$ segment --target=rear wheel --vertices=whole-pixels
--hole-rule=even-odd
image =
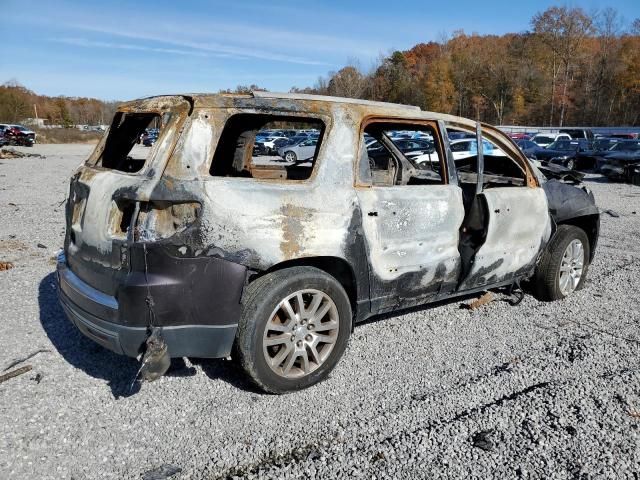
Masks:
[[[297,157],[295,153],[292,151],[287,151],[285,154],[284,159],[288,162],[295,162],[297,161]]]
[[[585,232],[580,228],[570,225],[560,225],[542,257],[534,275],[535,289],[539,298],[543,300],[556,300],[564,298],[583,286],[586,278],[590,253],[589,241]]]
[[[349,299],[343,288],[335,278],[316,268],[310,267],[295,267],[274,272],[259,278],[248,286],[243,299],[243,309],[236,339],[236,349],[241,365],[258,387],[267,392],[279,394],[306,388],[326,378],[344,353],[350,336],[352,315]]]
[[[567,161],[567,168],[572,170],[575,169],[576,163],[575,164],[575,159],[572,158]]]

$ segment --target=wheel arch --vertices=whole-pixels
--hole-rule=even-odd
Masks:
[[[352,308],[353,318],[357,318],[358,300],[358,282],[354,271],[350,264],[343,258],[330,256],[318,256],[316,257],[306,257],[283,261],[272,266],[250,280],[251,281],[265,274],[293,267],[306,266],[317,268],[334,277],[341,285],[345,290],[349,299]]]
[[[593,262],[599,234],[599,222],[600,224],[599,214],[593,214],[591,215],[587,215],[569,218],[563,220],[557,223],[557,225],[571,225],[582,229],[586,234],[589,241],[590,253],[589,263]]]

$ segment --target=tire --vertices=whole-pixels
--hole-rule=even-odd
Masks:
[[[284,160],[290,162],[294,162],[294,164],[297,160],[297,155],[292,151],[286,151],[284,155]]]
[[[587,276],[590,254],[590,247],[588,237],[582,229],[571,225],[560,225],[545,250],[534,274],[533,280],[535,293],[540,300],[549,301],[558,300],[564,298],[574,291],[583,288]],[[575,246],[575,242],[579,242],[582,246],[582,267],[576,286],[573,275],[569,274],[572,278],[564,290],[561,281],[561,268],[570,244]],[[564,264],[564,268],[575,272],[577,269]],[[562,277],[566,278],[566,274]]]
[[[567,168],[573,170],[574,170],[576,165],[575,164],[575,159],[569,159],[567,162]]]
[[[243,296],[242,311],[235,342],[235,352],[241,366],[258,388],[268,393],[281,394],[309,387],[325,379],[339,361],[347,347],[352,325],[352,313],[350,301],[344,289],[336,279],[319,269],[312,267],[294,267],[266,274],[248,285]],[[302,298],[306,311],[300,316],[299,298]],[[292,315],[283,306],[288,300]],[[319,318],[309,315],[313,307]],[[266,343],[278,342],[268,347]],[[318,304],[313,303],[319,298]]]

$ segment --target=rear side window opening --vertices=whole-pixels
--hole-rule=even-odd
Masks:
[[[271,115],[265,114],[248,114],[242,113],[231,116],[226,123],[214,154],[210,170],[211,176],[285,180],[308,180],[314,169],[326,125],[321,120],[313,118]]]
[[[162,117],[157,113],[133,113],[117,112],[111,126],[102,152],[95,165],[103,168],[132,173],[140,171],[146,163],[155,142],[159,137],[163,127],[167,124],[170,118],[170,113],[165,113]]]

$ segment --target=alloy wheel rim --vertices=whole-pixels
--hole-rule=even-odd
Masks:
[[[300,378],[317,370],[327,359],[333,350],[338,337],[339,327],[339,318],[336,305],[326,293],[313,289],[305,289],[297,291],[283,299],[272,312],[266,325],[263,336],[263,352],[265,360],[273,372],[284,378]]]
[[[285,158],[286,160],[291,162],[294,161],[293,158],[293,154],[290,152],[288,152],[285,156]]]
[[[559,287],[562,294],[566,296],[574,291],[577,287],[582,277],[584,268],[584,248],[582,242],[577,239],[573,239],[566,248],[562,258],[559,274]]]

